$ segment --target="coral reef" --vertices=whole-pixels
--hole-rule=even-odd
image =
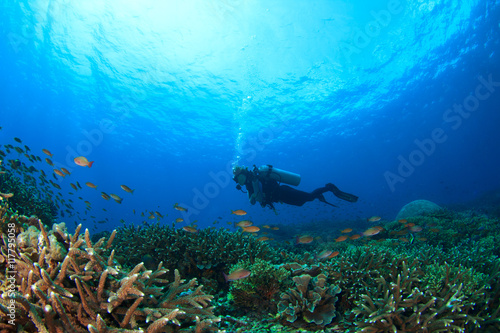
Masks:
[[[217,330],[213,325],[220,319],[212,314],[213,308],[209,306],[212,296],[204,293],[195,278],[185,283],[176,269],[174,273],[174,280],[170,283],[161,277],[167,272],[160,262],[154,271],[146,269],[142,263],[129,270],[121,268],[114,259],[114,251],[107,257],[102,256],[105,250],[110,248],[116,233],[112,233],[109,239],[101,239],[95,243],[91,242],[88,228],[82,236],[80,224],[73,235],[68,234],[63,224],[54,224],[52,230],[47,232],[43,223],[39,219],[39,230],[32,226],[17,235],[18,242],[14,248],[7,240],[6,234],[2,235],[1,253],[3,258],[9,258],[9,270],[15,269],[15,275],[8,272],[1,280],[14,279],[15,289],[9,288],[3,293],[0,302],[0,316],[4,318],[3,322],[10,320],[9,324],[0,323],[0,328],[5,332],[15,332],[18,328],[25,332],[90,332],[94,333],[115,332],[170,332],[185,331],[200,332]],[[0,214],[3,223],[14,224],[8,211],[3,207]],[[6,261],[0,268],[5,269]]]
[[[299,327],[311,323],[318,327],[329,325],[336,316],[336,311],[335,304],[337,301],[337,295],[341,291],[339,287],[332,284],[328,284],[326,276],[321,274],[314,278],[304,273],[303,275],[292,277],[297,289],[293,289],[280,295],[281,300],[277,306],[279,317],[283,318],[294,326]]]
[[[19,215],[30,216],[34,215],[43,220],[47,225],[51,226],[54,222],[57,215],[57,208],[53,202],[48,197],[43,195],[42,192],[37,189],[36,184],[32,177],[26,180],[26,175],[23,182],[19,177],[14,176],[10,171],[4,173],[0,173],[0,193],[12,193],[13,195],[8,201],[11,209],[15,210]]]
[[[253,263],[258,259],[274,262],[278,261],[279,255],[277,251],[264,242],[260,242],[244,233],[238,232],[230,232],[222,228],[217,229],[213,228],[203,229],[195,233],[188,233],[181,229],[156,224],[143,227],[130,226],[118,229],[118,233],[114,243],[114,248],[117,253],[130,253],[127,257],[128,262],[135,264],[144,260],[144,256],[148,255],[157,261],[163,261],[168,270],[178,269],[182,276],[214,279],[225,285],[222,273],[241,260],[248,260]]]
[[[442,208],[436,204],[430,201],[426,200],[415,200],[402,207],[397,215],[396,220],[403,219],[407,218],[421,215],[435,212],[441,210]]]

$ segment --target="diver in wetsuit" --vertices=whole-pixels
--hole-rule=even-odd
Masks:
[[[338,207],[325,200],[323,193],[330,191],[339,198],[351,202],[356,202],[359,198],[354,195],[340,191],[334,184],[329,183],[322,187],[309,192],[300,191],[287,185],[281,185],[281,182],[297,186],[300,182],[300,176],[286,171],[274,168],[270,165],[264,166],[258,168],[254,165],[252,172],[245,167],[237,166],[233,167],[233,179],[237,184],[236,189],[241,190],[243,185],[246,187],[249,199],[252,205],[258,202],[264,207],[268,206],[275,211],[274,203],[278,202],[297,206],[301,206],[305,203],[317,199],[331,206]]]

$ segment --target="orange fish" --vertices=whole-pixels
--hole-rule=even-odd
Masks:
[[[90,161],[90,163],[85,157],[81,156],[75,158],[74,161],[77,165],[85,167],[86,166],[90,168],[93,165],[94,161]]]
[[[413,223],[410,223],[406,224],[406,227],[413,227],[416,225]]]
[[[122,201],[123,199],[117,195],[115,194],[110,194],[111,198],[112,198],[116,201]]]
[[[55,173],[60,176],[63,177],[65,177],[65,174],[61,171],[57,169],[54,169],[54,173]]]
[[[14,194],[12,193],[0,193],[0,197],[5,198],[3,199],[8,199],[14,196]]]
[[[312,242],[313,241],[313,237],[308,235],[302,235],[304,236],[297,237],[296,240],[296,244],[308,244]]]
[[[49,156],[50,157],[54,156],[53,155],[50,151],[46,149],[42,149],[42,152]]]
[[[242,220],[244,221],[241,221],[235,224],[236,226],[241,227],[247,227],[252,225],[253,223],[251,221],[247,220]]]
[[[182,229],[185,231],[192,233],[197,233],[198,230],[196,228],[189,226],[184,226]]]
[[[262,236],[256,239],[258,241],[265,241],[270,240],[270,238],[265,236]]]
[[[247,232],[252,233],[258,232],[260,229],[259,227],[255,226],[247,226],[242,228],[243,232]]]
[[[335,240],[336,242],[340,242],[344,241],[349,237],[346,235],[342,235],[344,236],[340,236],[336,239]]]
[[[223,274],[226,281],[227,282],[242,279],[247,277],[251,275],[251,273],[250,271],[243,268],[240,268],[231,273],[232,274],[226,275],[224,272]]]
[[[247,214],[247,212],[243,210],[239,209],[240,210],[234,210],[236,211],[231,210],[232,214],[234,214],[238,216],[242,216]]]
[[[337,256],[340,252],[339,251],[335,251],[331,253],[327,258],[332,258]]]
[[[184,219],[182,218],[178,218],[174,220],[176,221],[174,222],[179,223],[184,221]]]
[[[352,228],[347,228],[343,230],[341,230],[341,233],[348,233],[352,232]]]
[[[71,183],[70,182],[70,186],[75,190],[78,190],[77,186],[75,184]]]
[[[417,225],[413,226],[410,228],[411,233],[412,232],[419,232],[423,230],[424,229],[420,226]]]
[[[182,207],[177,204],[179,203],[175,203],[174,205],[174,209],[178,210],[179,211],[187,212],[189,210],[186,208]]]
[[[271,230],[279,230],[279,227],[271,227]]]
[[[61,166],[61,171],[68,175],[70,175],[70,173],[66,168],[62,167]]]
[[[124,185],[120,185],[121,188],[125,191],[129,193],[134,194],[132,193],[136,190],[135,189],[133,190],[128,187],[129,186]]]
[[[48,158],[45,158],[45,160],[49,165],[53,167],[54,165],[52,161]]]
[[[272,228],[268,225],[263,225],[263,228],[269,229]]]
[[[366,236],[372,236],[378,234],[380,231],[380,229],[373,227],[374,228],[370,228],[363,232],[363,235]]]
[[[381,220],[381,217],[379,216],[373,216],[369,218],[366,220],[369,222],[377,222]]]
[[[406,219],[401,219],[399,220],[398,221],[398,222],[403,224],[408,222],[407,221]]]
[[[360,238],[362,236],[358,234],[354,234],[356,235],[352,235],[350,238],[351,240],[355,240]]]
[[[110,196],[104,192],[101,192],[101,197],[106,200],[109,200],[110,198]]]
[[[97,188],[97,186],[90,182],[86,182],[85,184],[89,187],[95,189]]]

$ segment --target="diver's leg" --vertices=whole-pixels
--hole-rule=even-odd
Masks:
[[[280,185],[276,200],[277,201],[292,205],[298,206],[302,206],[306,202],[314,200],[316,198],[310,193],[298,190],[286,185]]]
[[[334,195],[343,200],[351,202],[356,202],[358,199],[358,197],[354,195],[344,192],[340,191],[334,184],[330,183],[328,183],[325,188],[327,188],[327,190],[332,192]]]

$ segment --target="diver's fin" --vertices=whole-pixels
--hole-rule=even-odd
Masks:
[[[335,207],[339,207],[337,206],[326,201],[326,200],[322,194],[318,197],[319,201],[320,201],[327,204],[332,206]]]
[[[337,188],[334,184],[328,183],[326,186],[328,189],[330,191],[337,197],[343,200],[351,202],[356,202],[358,199],[358,197],[354,195],[344,192],[343,192]]]

